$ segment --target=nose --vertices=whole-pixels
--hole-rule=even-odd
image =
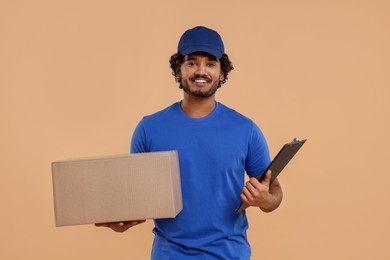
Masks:
[[[195,68],[197,68],[195,72],[196,75],[204,75],[208,74],[206,72],[206,65],[202,63],[201,63]]]

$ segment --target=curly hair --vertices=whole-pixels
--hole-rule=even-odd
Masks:
[[[221,82],[221,84],[224,84],[228,78],[228,75],[230,71],[234,69],[232,63],[229,59],[228,55],[225,52],[222,57],[219,59],[221,66],[221,70],[222,70],[224,74],[224,78]],[[169,62],[172,70],[172,75],[176,77],[177,76],[177,72],[183,62],[184,58],[184,56],[179,52],[172,55]]]

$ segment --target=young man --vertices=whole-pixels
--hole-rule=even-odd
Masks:
[[[270,185],[270,171],[261,183],[254,177],[244,184],[245,171],[249,176],[255,176],[264,172],[271,161],[266,141],[259,127],[249,119],[215,100],[215,93],[227,79],[228,73],[234,68],[225,52],[222,39],[216,31],[199,26],[186,31],[180,39],[177,53],[172,56],[170,62],[173,73],[183,92],[183,99],[163,110],[143,118],[135,130],[131,144],[131,152],[135,153],[174,150],[178,150],[180,163],[183,199],[183,209],[175,219],[156,219],[153,231],[155,235],[151,259],[250,259],[251,252],[246,233],[248,226],[245,212],[238,214],[233,213],[242,200],[266,212],[272,211],[280,205],[282,198],[282,190],[277,179]],[[145,222],[145,220],[127,222],[99,224],[122,232],[135,225]]]

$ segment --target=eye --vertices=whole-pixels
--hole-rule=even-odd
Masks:
[[[215,67],[216,65],[216,63],[208,63],[207,66],[210,67]]]
[[[186,64],[187,66],[192,67],[196,66],[196,63],[192,61],[187,61]]]

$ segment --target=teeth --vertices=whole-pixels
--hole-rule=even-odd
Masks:
[[[196,83],[206,83],[206,80],[195,80]]]

